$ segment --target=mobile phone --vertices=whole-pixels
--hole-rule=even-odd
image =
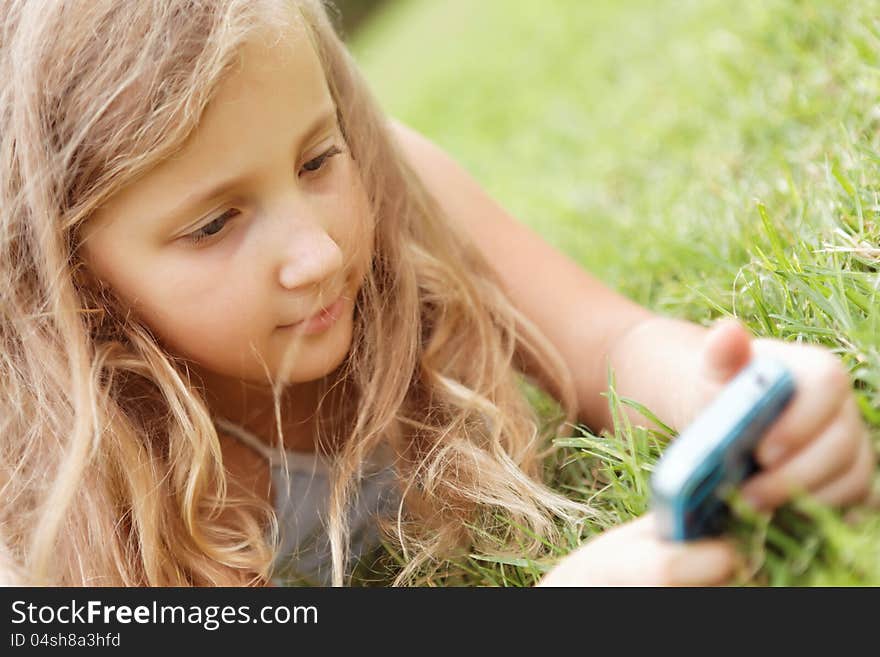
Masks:
[[[755,358],[734,379],[725,386],[716,398],[667,448],[658,462],[651,478],[651,506],[655,512],[660,536],[667,540],[684,541],[720,533],[730,512],[723,498],[730,487],[735,487],[759,468],[753,457],[754,449],[762,436],[786,406],[795,393],[794,379],[790,371],[778,361],[766,358]]]

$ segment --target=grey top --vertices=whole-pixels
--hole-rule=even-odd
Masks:
[[[329,586],[331,582],[330,545],[326,527],[330,489],[330,463],[315,453],[286,450],[270,447],[241,427],[223,418],[213,418],[217,427],[245,443],[265,457],[270,465],[274,507],[279,523],[280,547],[273,566],[273,582],[278,585],[297,583]],[[364,471],[357,494],[348,511],[350,531],[350,554],[352,562],[380,545],[380,538],[376,520],[377,515],[395,515],[400,497],[395,481],[396,476],[386,451],[364,466]]]

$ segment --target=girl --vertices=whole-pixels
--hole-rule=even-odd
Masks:
[[[420,568],[463,549],[491,550],[493,532],[530,555],[589,510],[541,484],[542,447],[576,418],[598,429],[611,423],[602,397],[607,364],[615,368],[619,389],[682,427],[757,350],[785,360],[796,373],[799,395],[764,441],[757,456],[767,468],[744,488],[755,504],[773,508],[800,487],[833,504],[864,498],[875,460],[842,365],[825,349],[750,338],[740,324],[723,321],[711,330],[653,314],[605,288],[502,211],[464,172],[423,138],[381,115],[318,0],[190,0],[17,2],[2,4],[0,128],[0,310],[1,527],[13,571],[26,583],[89,585],[212,585],[269,583],[287,572],[314,583],[344,584],[352,563],[383,536],[397,543],[407,562],[395,581],[403,584]],[[715,540],[674,547],[654,539],[649,516],[604,534],[564,559],[541,583],[713,584],[728,580],[735,560],[728,544]],[[557,397],[566,416],[542,433],[520,386],[524,373]]]

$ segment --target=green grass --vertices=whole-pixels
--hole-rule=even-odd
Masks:
[[[877,306],[880,253],[880,65],[880,3],[871,1],[717,0],[508,2],[504,0],[411,0],[388,5],[360,31],[351,46],[385,110],[429,136],[459,160],[508,210],[609,285],[655,311],[706,324],[723,315],[735,314],[758,335],[823,344],[839,354],[850,371],[861,409],[875,431],[880,427],[880,346]],[[752,566],[743,584],[880,584],[880,511],[861,507],[840,514],[799,499],[770,518],[739,517],[735,534]],[[649,471],[669,436],[621,423],[601,437],[574,430],[549,468],[554,485],[597,506],[600,516],[572,534],[568,545],[548,547],[548,555],[568,551],[584,539],[646,510]],[[446,564],[422,583],[514,586],[534,583],[545,564],[496,562],[491,555],[474,555],[470,560]],[[620,404],[612,388],[609,403]]]

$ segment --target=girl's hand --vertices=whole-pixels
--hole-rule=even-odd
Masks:
[[[720,539],[703,540],[679,543],[664,541],[658,537],[653,512],[604,532],[564,558],[538,582],[538,586],[705,586],[726,584],[732,577],[739,561],[730,543]]]
[[[755,457],[763,469],[742,486],[742,494],[757,509],[768,510],[777,507],[799,491],[808,493],[815,499],[831,505],[842,505],[863,501],[869,493],[876,460],[867,427],[860,414],[848,375],[839,359],[827,349],[818,346],[789,343],[773,339],[752,339],[746,328],[735,319],[723,319],[716,323],[706,336],[702,354],[700,378],[684,415],[692,419],[720,392],[721,388],[749,362],[753,354],[770,356],[789,367],[795,378],[796,394],[757,446]]]

